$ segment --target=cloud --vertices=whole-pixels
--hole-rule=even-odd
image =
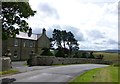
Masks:
[[[96,3],[109,3],[118,2],[120,0],[75,0],[80,2],[84,2],[87,3],[85,2]]]
[[[51,38],[52,38],[53,30],[54,29],[50,28],[46,31],[48,37]]]
[[[57,29],[71,31],[75,36],[75,37],[80,43],[80,48],[81,46],[83,50],[84,48],[89,49],[100,49],[117,48],[117,44],[116,43],[118,39],[118,7],[120,8],[119,4],[118,6],[118,1],[120,0],[61,0],[39,0],[33,1],[35,0],[30,0],[31,7],[36,10],[37,10],[37,14],[33,17],[31,19],[30,17],[28,21],[33,30],[38,33],[42,31],[40,30],[44,27],[46,28],[48,37],[50,37],[52,36],[52,32],[55,27]]]
[[[45,16],[46,15],[48,17],[54,17],[55,19],[59,19],[59,16],[57,10],[48,4],[47,3],[43,3],[39,5],[40,12],[41,10]]]
[[[89,38],[87,39],[92,38],[92,40],[98,39],[105,38],[104,33],[99,32],[101,31],[96,30],[92,30],[90,31],[86,31],[86,32],[89,37]]]
[[[98,20],[97,25],[101,27],[105,27],[103,26],[110,28],[117,28],[118,22],[118,3],[117,2],[115,3],[109,3],[104,5],[103,8],[104,9],[103,16],[100,16],[102,17]]]
[[[112,39],[109,39],[107,43],[111,45],[118,44],[118,42]]]
[[[114,40],[102,39],[103,40],[91,41],[85,41],[84,43],[82,42],[78,43],[80,44],[80,49],[87,50],[100,50],[113,49],[118,49],[118,43],[115,41]],[[89,44],[90,44],[90,45],[89,46]]]
[[[89,42],[85,41],[84,43],[82,42],[78,43],[80,44],[80,49],[83,50],[100,50],[107,49],[107,46],[106,45],[104,46],[100,44],[96,44]],[[88,45],[89,44],[91,45]]]
[[[42,33],[42,29],[44,28],[40,28],[36,27],[37,28],[32,29],[32,32],[35,34],[41,34]]]
[[[84,36],[82,32],[78,31],[79,28],[74,27],[69,25],[65,25],[53,24],[55,25],[51,25],[47,30],[47,35],[50,37],[52,37],[53,30],[55,29],[62,30],[66,30],[67,32],[71,31],[74,35],[76,39],[76,40],[80,41],[84,41],[85,40]]]
[[[74,35],[77,40],[80,41],[84,41],[85,39],[83,34],[80,30],[79,28],[67,25],[64,25],[63,28],[64,29],[68,30],[66,31],[71,31]]]

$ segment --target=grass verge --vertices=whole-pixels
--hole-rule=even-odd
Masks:
[[[24,66],[30,66],[26,63],[24,64],[22,65]]]
[[[11,74],[19,73],[19,71],[17,70],[11,70],[13,69],[5,71],[0,71],[0,75],[4,75]]]
[[[69,82],[69,84],[73,84],[75,82],[118,82],[118,67],[108,66],[110,67],[100,68],[93,69],[82,74]]]
[[[67,65],[80,65],[80,64],[90,64],[90,63],[80,63],[80,64],[78,63],[78,64],[52,64],[51,66],[67,66]],[[91,63],[92,64],[92,63]]]
[[[52,66],[62,66],[73,65],[78,65],[76,64],[52,64]]]

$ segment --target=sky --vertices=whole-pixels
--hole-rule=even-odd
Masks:
[[[119,0],[29,0],[29,3],[32,9],[36,11],[38,11],[37,12],[34,17],[30,17],[28,20],[29,26],[33,29],[33,33],[39,34],[41,33],[43,28],[45,28],[47,32],[46,32],[48,37],[52,37],[52,33],[54,29],[64,30],[69,31],[71,31],[74,35],[79,44],[80,50],[99,50],[114,49],[118,49],[118,43],[120,44],[120,42],[118,42],[118,5]]]

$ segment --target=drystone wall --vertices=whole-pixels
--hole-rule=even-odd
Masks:
[[[88,63],[99,64],[110,64],[113,62],[101,60],[99,59],[93,59],[79,58],[65,58],[50,56],[35,56],[33,60],[32,61],[32,65],[48,65],[61,64],[84,64]]]

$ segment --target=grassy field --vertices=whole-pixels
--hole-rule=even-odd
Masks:
[[[69,84],[74,84],[74,82],[118,82],[118,67],[108,66],[110,67],[100,68],[99,68],[88,71],[77,77],[71,81],[70,82]]]
[[[118,60],[118,53],[111,53],[99,52],[94,52],[93,55],[96,56],[102,54],[100,55],[104,55],[104,58],[103,59],[108,61],[117,60]]]

